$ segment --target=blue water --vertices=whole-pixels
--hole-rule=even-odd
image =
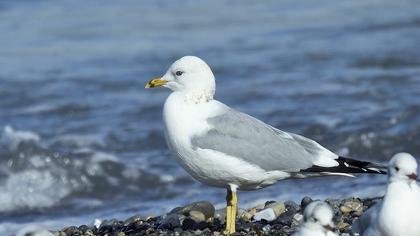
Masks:
[[[221,208],[224,203],[224,190],[207,187],[193,180],[176,162],[167,149],[163,135],[161,108],[169,90],[143,90],[145,82],[156,76],[162,75],[173,61],[184,55],[196,55],[208,62],[217,78],[216,98],[237,109],[259,118],[281,129],[305,135],[340,154],[385,163],[395,152],[406,151],[420,157],[420,4],[416,1],[216,1],[100,1],[0,1],[0,235],[13,233],[26,224],[39,224],[53,230],[67,225],[91,223],[95,218],[125,218],[135,214],[158,215],[176,206],[198,200],[208,200]],[[318,198],[352,196],[372,196],[382,194],[386,180],[384,176],[364,176],[356,179],[340,177],[303,180],[288,180],[260,191],[239,193],[240,205],[245,208],[268,199],[275,200],[290,199],[298,201],[306,195]]]

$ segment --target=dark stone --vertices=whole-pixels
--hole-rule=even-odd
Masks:
[[[241,223],[237,224],[237,230],[240,231],[246,232],[250,232],[252,227],[253,227],[253,223],[249,222],[245,223]]]
[[[129,224],[124,226],[124,227],[120,230],[126,234],[130,234],[136,232],[137,230],[137,224],[135,223],[131,223]]]
[[[160,221],[162,217],[158,216],[159,217],[150,217],[146,220],[147,222],[148,223],[152,223]]]
[[[137,222],[136,227],[136,229],[139,230],[146,230],[150,228],[152,228],[149,224],[145,223],[138,224]]]
[[[196,230],[198,227],[198,225],[193,219],[187,218],[186,217],[182,223],[182,228],[185,230]]]
[[[82,234],[82,232],[77,228],[79,227],[73,226],[69,226],[71,227],[67,227],[63,229],[64,230],[62,231],[66,233],[66,235],[71,236],[81,236]]]
[[[146,218],[142,216],[138,215],[137,215],[130,217],[125,220],[124,222],[124,226],[126,226],[130,224],[142,221],[146,221]]]
[[[202,231],[202,235],[207,236],[212,236],[213,234],[209,228],[207,228]]]
[[[177,208],[173,208],[168,214],[175,213],[179,214],[182,210],[184,208],[182,207],[175,207]]]
[[[168,229],[172,229],[181,226],[181,222],[179,217],[180,216],[174,213],[172,213],[167,215],[161,220],[161,222],[158,228]]]
[[[286,209],[284,213],[280,215],[277,219],[271,222],[271,225],[276,224],[280,224],[281,226],[285,226],[285,225],[289,226],[292,224],[294,215],[300,210],[300,206],[296,203],[292,201],[286,201],[285,204]]]
[[[90,228],[86,225],[82,225],[77,228],[83,233],[84,233]]]
[[[370,198],[362,200],[362,202],[364,206],[364,208],[368,209],[369,208],[378,203],[383,197],[378,197],[374,198]]]
[[[180,233],[184,230],[180,227],[176,227],[175,229],[174,227],[174,232],[179,233]]]
[[[338,218],[342,215],[342,213],[340,209],[340,205],[342,204],[342,201],[329,199],[326,199],[325,202],[329,204],[333,211],[334,216]],[[344,199],[343,202],[345,201]]]
[[[277,201],[269,201],[265,202],[265,206],[266,208],[268,204],[269,205],[276,202]]]
[[[98,230],[98,232],[110,232],[117,231],[125,227],[123,222],[116,219],[112,219],[110,220],[104,220],[101,224]]]
[[[96,235],[97,230],[95,229],[96,230],[90,229],[89,229],[85,231],[83,235],[85,236],[86,235]]]
[[[262,228],[263,232],[267,232],[266,233],[270,231],[271,230],[271,226],[270,225],[266,225]]]
[[[115,231],[114,227],[112,225],[106,224],[105,225],[101,225],[98,230],[98,233],[103,234],[111,233],[111,232]]]
[[[184,232],[181,232],[180,236],[193,236],[195,235],[191,232],[187,231],[182,231]]]
[[[295,209],[293,208],[290,209],[292,210],[287,210],[279,217],[276,220],[271,223],[274,224],[281,224],[282,226],[286,225],[290,226],[292,224],[293,218],[296,213]],[[288,209],[287,206],[286,209]]]
[[[214,219],[212,224],[210,226],[211,231],[220,231],[224,229],[225,225],[226,224],[222,223],[219,219]]]
[[[287,201],[284,203],[287,210],[287,211],[291,211],[295,213],[299,211],[300,210],[300,206],[296,203],[293,201]]]
[[[301,206],[302,212],[306,207],[308,205],[313,201],[310,197],[306,196],[302,199],[301,204]]]
[[[197,224],[197,228],[201,230],[203,230],[209,227],[210,227],[210,223],[206,222],[200,222]]]

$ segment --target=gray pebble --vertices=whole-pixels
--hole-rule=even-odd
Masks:
[[[188,216],[191,211],[197,211],[203,213],[206,219],[208,219],[214,217],[215,212],[215,208],[214,207],[210,202],[206,201],[198,201],[200,202],[195,202],[187,205],[183,207],[179,210],[180,214],[183,214]]]
[[[202,212],[194,210],[193,210],[189,212],[189,217],[195,221],[196,223],[197,221],[197,223],[206,221],[206,217]]]
[[[285,204],[282,202],[274,202],[272,203],[271,203],[267,205],[266,204],[266,208],[270,208],[273,209],[276,216],[277,217],[281,215],[286,209]]]
[[[142,222],[146,221],[146,218],[142,216],[138,215],[134,215],[134,216],[127,218],[124,222],[124,226],[126,226],[130,224],[139,222],[144,221]]]
[[[269,232],[271,230],[271,226],[270,225],[266,225],[261,229],[265,232]]]
[[[171,213],[169,214],[164,216],[161,221],[160,224],[160,228],[169,229],[170,229],[182,226],[181,225],[181,221],[179,215],[175,213]]]
[[[220,223],[224,224],[226,220],[226,208],[221,208],[223,209],[219,209],[215,211],[214,218],[215,219],[219,220]]]
[[[271,208],[266,208],[256,213],[253,217],[254,220],[257,221],[266,220],[264,221],[270,222],[276,219],[277,217],[275,211]]]
[[[299,212],[300,206],[298,204],[293,201],[287,201],[284,203],[288,211],[293,211],[295,214],[298,210]]]

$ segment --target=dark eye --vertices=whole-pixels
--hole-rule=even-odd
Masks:
[[[394,168],[396,169],[394,170],[399,171],[399,168],[397,167]]]
[[[319,220],[317,218],[313,218],[315,223],[316,222]]]
[[[185,72],[181,71],[176,71],[175,75],[176,73],[176,76],[180,76]]]

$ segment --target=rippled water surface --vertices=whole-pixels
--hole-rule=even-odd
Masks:
[[[161,114],[162,103],[169,92],[163,89],[143,90],[144,83],[154,76],[162,75],[174,60],[185,55],[197,55],[207,61],[216,75],[218,88],[216,98],[237,109],[257,117],[283,130],[299,133],[316,140],[339,154],[377,161],[387,161],[395,152],[406,151],[420,157],[420,6],[417,1],[221,1],[100,1],[50,1],[0,1],[0,235],[13,233],[23,225],[35,223],[54,229],[73,224],[87,224],[98,218],[125,218],[134,214],[159,214],[173,207],[197,200],[208,200],[220,207],[224,204],[224,190],[207,187],[193,180],[172,158],[164,141]],[[318,178],[307,180],[288,180],[260,191],[240,193],[240,205],[247,206],[269,199],[288,199],[297,200],[306,195],[318,198],[350,196],[370,196],[383,194],[385,176],[364,176],[359,178]]]

